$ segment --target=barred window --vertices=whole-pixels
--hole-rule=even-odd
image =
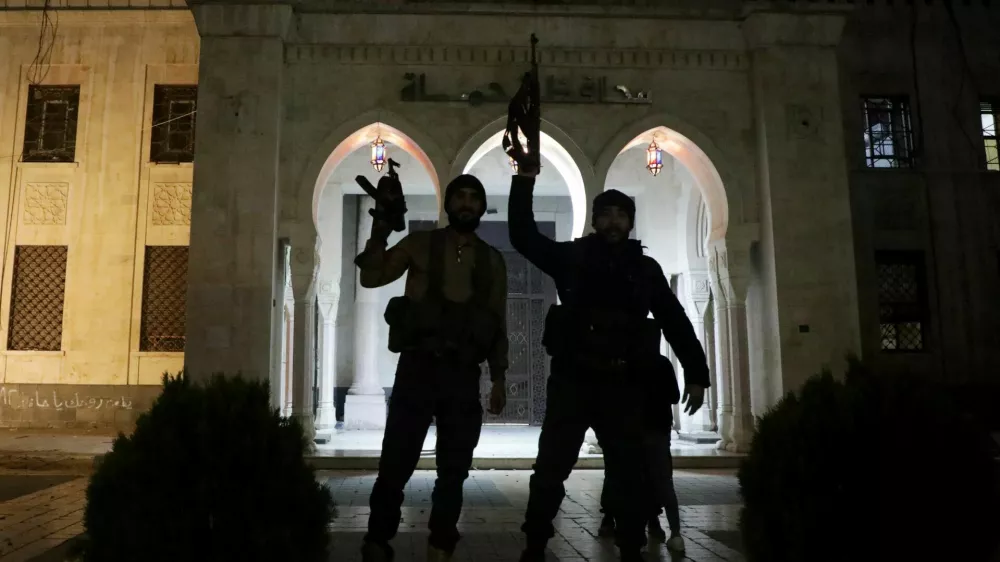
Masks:
[[[864,132],[866,163],[868,168],[907,168],[913,166],[913,134],[908,99],[903,95],[893,97],[867,97],[863,99]]]
[[[197,96],[197,86],[155,85],[154,94],[150,155],[150,162],[167,163],[192,162],[194,157],[195,127]]]
[[[75,154],[80,90],[80,86],[52,86],[30,85],[28,93],[22,160],[26,162],[74,162]]]
[[[876,253],[880,329],[881,339],[881,350],[892,352],[915,352],[925,350],[925,336],[929,313],[927,304],[926,273],[923,251],[885,251]]]
[[[998,143],[997,139],[998,121],[1000,121],[1000,98],[995,100],[983,101],[980,108],[982,128],[982,132],[986,156],[986,166],[988,170],[995,171],[1000,171],[1000,154],[998,154]]]
[[[15,250],[8,339],[8,350],[41,351],[59,351],[62,347],[63,315],[68,247],[64,246],[17,246]]]
[[[142,309],[140,343],[140,351],[167,352],[183,352],[185,347],[185,330],[188,259],[188,246],[147,246],[145,253],[145,267],[142,300]]]

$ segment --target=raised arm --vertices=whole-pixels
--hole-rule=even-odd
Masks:
[[[411,263],[412,234],[406,236],[391,249],[387,249],[388,227],[377,221],[363,252],[356,257],[355,264],[360,268],[360,285],[365,288],[378,288],[389,284],[400,278],[407,270]]]
[[[509,349],[509,342],[507,328],[507,279],[506,264],[499,252],[493,252],[491,263],[491,273],[493,280],[489,301],[490,310],[499,317],[500,323],[495,342],[487,360],[490,373],[490,377],[493,382],[502,382],[509,367],[508,353]]]
[[[649,274],[652,283],[651,310],[665,337],[683,367],[685,384],[693,384],[706,388],[710,387],[709,370],[704,350],[684,309],[672,291],[662,269],[652,258],[648,258]]]
[[[512,246],[530,262],[550,276],[555,278],[557,273],[563,269],[567,261],[568,247],[545,236],[539,230],[533,214],[533,192],[535,177],[515,175],[512,179],[508,208],[509,233]]]

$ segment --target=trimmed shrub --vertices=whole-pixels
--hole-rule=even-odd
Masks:
[[[911,376],[881,376],[869,371],[851,357],[845,380],[837,381],[828,371],[809,379],[798,393],[790,393],[760,419],[749,453],[738,473],[744,504],[740,524],[748,562],[821,562],[906,560],[923,561],[957,560],[986,561],[997,548],[1000,508],[996,461],[982,439],[983,431],[959,411],[942,384]]]
[[[270,405],[268,384],[217,375],[203,384],[193,384],[183,372],[171,381],[165,374],[162,394],[147,413],[140,416],[132,436],[119,435],[92,477],[87,492],[83,560],[88,562],[292,560],[306,562],[326,560],[333,506],[330,491],[318,483],[313,469],[304,460],[309,444],[298,421],[281,417]]]

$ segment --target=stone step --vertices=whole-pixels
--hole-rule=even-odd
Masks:
[[[379,457],[375,455],[351,456],[320,456],[309,457],[308,462],[317,470],[377,470]],[[673,464],[675,469],[731,469],[738,468],[743,457],[742,455],[684,455],[674,457]],[[526,458],[482,457],[473,459],[472,470],[531,470],[535,461],[534,457]],[[602,456],[591,455],[580,457],[574,468],[581,469],[604,469],[604,460]],[[424,456],[418,461],[417,470],[433,470],[437,467],[433,456]]]

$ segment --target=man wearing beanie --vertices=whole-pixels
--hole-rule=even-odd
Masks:
[[[641,549],[646,543],[644,526],[651,512],[643,487],[645,482],[643,437],[647,411],[669,417],[671,404],[679,402],[679,390],[670,365],[659,353],[661,332],[685,367],[687,413],[698,411],[709,383],[707,360],[690,322],[656,261],[645,255],[640,241],[628,239],[635,221],[635,205],[631,198],[616,190],[608,190],[594,198],[591,224],[596,232],[570,242],[556,242],[539,233],[532,211],[533,190],[539,162],[525,158],[512,182],[509,204],[509,230],[513,247],[555,281],[561,303],[549,309],[543,342],[552,357],[546,408],[524,525],[528,543],[521,562],[543,562],[546,543],[554,534],[553,522],[565,493],[564,484],[576,462],[588,428],[592,426],[602,446],[605,460],[608,510],[614,513],[616,542],[623,562],[642,561]],[[660,409],[644,407],[644,395],[659,403]]]
[[[506,324],[506,266],[501,254],[478,237],[475,232],[486,209],[486,193],[480,181],[471,175],[460,175],[447,186],[443,203],[450,225],[436,230],[410,233],[392,248],[386,249],[392,218],[385,215],[406,206],[377,204],[371,237],[355,262],[360,270],[360,284],[368,289],[388,285],[408,272],[404,295],[391,300],[384,315],[390,327],[389,349],[400,354],[390,401],[377,478],[371,494],[369,523],[362,552],[364,562],[390,561],[394,555],[389,543],[399,528],[404,487],[415,470],[430,423],[435,419],[437,436],[436,457],[437,473],[429,522],[428,562],[449,561],[460,537],[456,527],[462,508],[462,491],[481,432],[482,416],[479,391],[480,363],[487,362],[493,384],[488,411],[497,416],[506,405],[505,376],[508,365],[508,344]]]

